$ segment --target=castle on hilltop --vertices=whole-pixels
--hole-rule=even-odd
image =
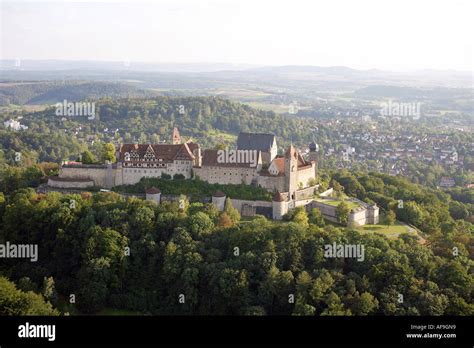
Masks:
[[[192,142],[182,142],[178,129],[174,127],[170,144],[123,144],[118,147],[116,154],[117,162],[102,164],[83,164],[79,162],[65,162],[61,167],[59,176],[49,178],[49,186],[53,187],[74,188],[85,188],[93,186],[108,188],[120,185],[138,183],[143,177],[159,178],[164,175],[174,178],[181,178],[190,179],[195,177],[210,183],[227,184],[244,184],[262,187],[270,191],[288,192],[294,200],[297,191],[312,186],[316,177],[316,159],[306,161],[292,144],[283,155],[277,155],[278,149],[275,136],[270,134],[246,133],[239,133],[236,150],[228,150],[231,155],[226,158],[220,155],[223,150],[206,149],[202,151],[199,144]],[[234,156],[231,154],[242,155],[240,159]]]
[[[138,183],[142,178],[159,178],[163,177],[188,179],[197,178],[212,184],[245,184],[263,188],[274,193],[273,203],[231,200],[243,215],[256,215],[259,210],[273,219],[279,219],[291,209],[303,205],[309,208],[318,188],[316,184],[318,148],[314,141],[309,146],[309,155],[305,159],[294,145],[290,145],[282,155],[278,155],[278,149],[275,134],[240,133],[237,142],[237,148],[221,150],[210,149],[202,150],[199,144],[192,142],[182,142],[178,129],[174,127],[169,144],[123,144],[118,147],[116,154],[117,162],[102,164],[83,164],[79,162],[66,162],[61,166],[59,176],[49,178],[48,186],[53,188],[74,189],[84,189],[95,186],[109,189],[115,186]],[[213,196],[212,200],[217,206],[221,205],[222,197]]]

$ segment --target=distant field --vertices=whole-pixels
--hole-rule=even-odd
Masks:
[[[265,111],[272,111],[276,113],[288,113],[289,109],[287,105],[280,105],[267,103],[259,102],[244,102],[244,104],[248,105],[256,109],[264,110]]]
[[[258,109],[266,111],[272,111],[276,113],[284,114],[289,112],[289,105],[285,104],[273,104],[269,103],[259,102],[249,101],[251,102],[244,102],[242,103],[250,106],[256,109]],[[300,110],[304,110],[309,109],[309,107],[305,107],[298,105],[298,109]]]
[[[13,110],[29,112],[40,111],[42,111],[51,105],[46,104],[36,105],[20,105],[10,104],[7,106],[2,106],[0,107],[0,111],[13,111]]]
[[[212,90],[213,94],[218,95],[223,95],[228,96],[232,98],[262,98],[268,96],[272,95],[271,94],[256,90],[248,89],[231,89],[233,88],[227,89],[223,88],[221,89],[217,89],[213,91]]]

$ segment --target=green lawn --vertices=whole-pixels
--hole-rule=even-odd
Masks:
[[[365,233],[379,233],[383,234],[389,238],[393,239],[398,238],[400,234],[409,232],[409,227],[398,222],[393,225],[389,226],[383,224],[373,225],[366,225],[355,228],[360,232]]]
[[[328,199],[315,199],[318,201],[324,203],[328,205],[335,206],[337,207],[341,202],[340,200],[332,198]],[[350,209],[358,208],[359,206],[359,204],[349,201],[345,201],[349,208]]]

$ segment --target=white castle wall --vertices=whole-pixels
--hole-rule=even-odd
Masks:
[[[367,222],[367,210],[363,208],[361,208],[350,214],[348,220],[348,225],[354,224],[352,225],[358,226],[365,225]]]
[[[125,167],[121,169],[122,175],[123,184],[135,184],[139,182],[142,178],[146,177],[157,178],[161,177],[161,173],[166,173],[166,170],[159,168],[155,168],[150,169],[148,168],[139,168]]]
[[[81,165],[83,166],[63,166],[59,175],[60,178],[77,179],[89,179],[93,181],[95,186],[106,187],[106,166],[94,165],[88,166]]]
[[[219,211],[223,211],[225,206],[225,201],[226,197],[224,196],[220,197],[212,196],[212,202],[216,207]]]
[[[289,206],[288,202],[284,201],[280,202],[276,201],[273,201],[272,204],[273,209],[272,210],[272,218],[275,220],[281,220],[283,216],[284,215],[288,212],[289,208]]]
[[[161,193],[149,194],[151,193],[146,193],[145,199],[147,200],[157,202],[155,203],[160,204],[161,200]]]
[[[306,199],[295,201],[295,207],[304,206],[305,206],[305,207],[313,202],[313,200],[311,197],[310,199]]]
[[[301,200],[306,199],[313,198],[317,188],[319,187],[319,185],[315,185],[310,187],[309,187],[296,191],[295,195],[296,195],[295,199],[297,200]]]
[[[311,179],[314,179],[315,177],[316,172],[315,167],[315,163],[311,163],[313,164],[304,169],[299,169],[297,172],[297,184],[302,183],[304,188],[305,187],[309,186]]]

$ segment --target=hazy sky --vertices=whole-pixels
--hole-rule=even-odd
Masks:
[[[206,62],[241,63],[265,65],[307,65],[330,66],[340,65],[365,69],[373,68],[397,70],[430,69],[442,69],[473,70],[474,0],[446,0],[242,0],[101,1],[1,1],[0,59],[57,59],[130,61],[186,63]]]

